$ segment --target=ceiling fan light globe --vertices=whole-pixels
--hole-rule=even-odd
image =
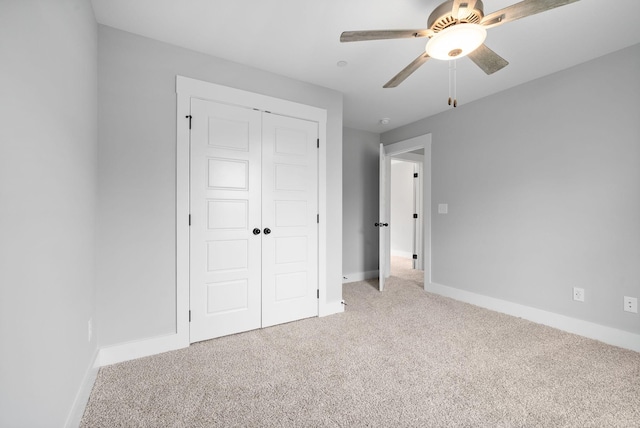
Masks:
[[[487,34],[486,29],[477,24],[463,23],[451,26],[435,34],[428,42],[425,49],[427,54],[433,58],[443,60],[451,60],[463,57],[472,52],[484,43]]]

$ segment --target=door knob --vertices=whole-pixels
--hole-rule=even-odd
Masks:
[[[261,232],[259,228],[254,228],[253,230],[253,234],[256,235],[260,234],[260,232]]]
[[[377,227],[387,227],[388,225],[388,223],[377,223],[377,221],[374,225]]]
[[[269,228],[265,228],[264,230],[264,234],[267,235],[271,233],[271,230]]]

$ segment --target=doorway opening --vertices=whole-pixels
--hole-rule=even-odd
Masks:
[[[380,147],[380,181],[379,185],[380,195],[379,222],[375,225],[379,226],[379,276],[378,287],[380,291],[384,290],[385,279],[391,277],[393,267],[393,276],[410,278],[426,290],[431,281],[431,133]],[[404,176],[408,171],[413,184],[400,184],[400,190],[392,191],[394,184],[392,177],[392,163],[399,166],[399,170],[405,169]],[[392,210],[398,209],[398,196],[409,199],[409,212],[395,214],[401,218],[392,218]],[[401,233],[402,239],[411,241],[411,246],[405,244],[404,248],[398,244],[394,244],[394,253],[392,259],[392,231]],[[408,162],[408,166],[402,162]]]
[[[420,222],[423,216],[422,209],[422,182],[424,150],[420,149],[413,152],[391,156],[389,177],[390,185],[389,203],[390,207],[390,271],[391,275],[421,287],[424,281],[424,275],[422,259],[418,257],[422,254],[422,226]]]

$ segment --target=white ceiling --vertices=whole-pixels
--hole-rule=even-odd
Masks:
[[[342,92],[344,96],[344,126],[375,132],[382,132],[446,110],[448,93],[448,62],[430,60],[395,89],[382,89],[384,84],[422,52],[427,39],[410,39],[339,43],[341,31],[379,29],[425,29],[427,17],[442,0],[92,0],[97,20],[102,24]],[[488,30],[487,45],[510,62],[509,66],[488,77],[466,57],[457,61],[457,95],[461,105],[640,42],[640,0],[582,0],[581,1]],[[485,15],[512,4],[517,0],[484,0]],[[384,126],[379,123],[380,118],[391,118],[390,124]],[[349,62],[345,68],[336,65],[340,60]]]

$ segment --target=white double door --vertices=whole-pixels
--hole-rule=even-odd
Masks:
[[[191,214],[190,239],[190,341],[194,342],[287,322],[318,315],[318,290],[317,157],[318,123],[204,100],[192,99],[190,196]]]

